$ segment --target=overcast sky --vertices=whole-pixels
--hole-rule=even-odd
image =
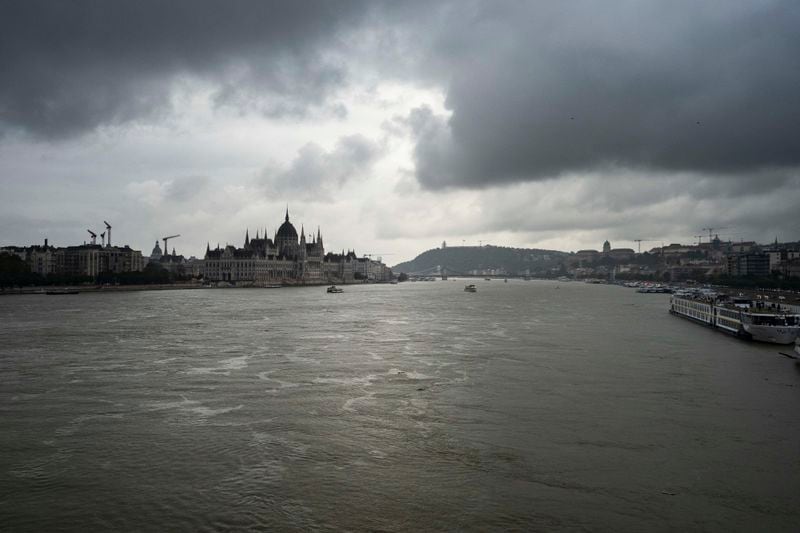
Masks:
[[[175,233],[178,254],[202,256],[207,242],[241,244],[245,230],[274,233],[288,203],[292,222],[309,230],[321,227],[327,249],[379,254],[392,265],[446,241],[451,245],[484,243],[565,250],[599,247],[606,238],[616,247],[695,241],[705,227],[719,228],[722,239],[796,240],[800,232],[800,1],[516,1],[377,2],[157,1],[0,1],[0,8],[0,245],[50,242],[57,245],[79,244],[111,221],[114,244],[129,244],[149,255],[156,239]]]

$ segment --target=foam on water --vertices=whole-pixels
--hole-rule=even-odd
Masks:
[[[219,361],[216,366],[208,367],[198,367],[190,368],[187,372],[190,374],[207,374],[216,373],[229,375],[231,370],[241,370],[247,367],[250,356],[240,356]]]
[[[466,294],[459,282],[353,286],[333,304],[320,287],[264,290],[167,291],[78,295],[70,299],[0,296],[0,514],[4,531],[353,531],[748,530],[795,531],[800,519],[795,487],[800,485],[800,465],[794,460],[800,429],[796,422],[800,369],[769,346],[746,343],[669,316],[664,295],[643,295],[618,287],[572,284],[510,283],[483,283],[477,294]],[[85,333],[97,317],[113,326],[108,334]]]

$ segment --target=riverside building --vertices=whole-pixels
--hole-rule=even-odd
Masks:
[[[302,226],[299,234],[291,222],[287,208],[284,221],[271,239],[257,231],[255,237],[251,239],[247,229],[242,248],[229,245],[212,249],[208,244],[203,261],[204,277],[207,282],[216,283],[225,282],[241,286],[267,286],[275,284],[301,284],[350,283],[358,281],[389,281],[392,276],[391,270],[379,261],[356,257],[355,252],[337,254],[325,252],[321,230],[307,237]]]
[[[303,227],[299,235],[289,218],[289,213],[287,209],[284,221],[271,239],[266,236],[266,231],[262,237],[257,231],[255,238],[250,239],[248,230],[245,235],[244,245],[240,248],[230,245],[212,250],[207,246],[204,262],[204,278],[210,282],[229,282],[244,285],[264,286],[275,283],[313,284],[326,282],[323,272],[324,247],[320,229],[308,242]]]
[[[28,264],[30,271],[44,276],[57,275],[96,277],[100,274],[109,273],[119,273],[141,271],[144,267],[144,260],[140,251],[132,249],[127,245],[122,247],[106,245],[90,244],[62,247],[51,246],[45,238],[44,245],[34,245],[26,247],[8,247],[0,249],[0,252],[12,253],[18,256]]]

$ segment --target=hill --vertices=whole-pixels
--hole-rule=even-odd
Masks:
[[[498,273],[519,274],[544,274],[559,266],[568,254],[558,251],[535,249],[500,247],[487,245],[479,247],[455,247],[437,248],[423,252],[412,260],[395,265],[392,269],[396,273],[433,273],[440,267],[452,274],[485,273],[494,270]]]

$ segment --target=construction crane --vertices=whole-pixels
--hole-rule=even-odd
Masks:
[[[637,243],[638,247],[638,253],[641,253],[641,243],[644,242],[646,243],[651,242],[658,242],[656,241],[644,239],[632,239],[632,241]]]
[[[168,246],[168,240],[176,238],[182,236],[179,234],[175,234],[177,235],[173,235],[162,238],[162,240],[164,243],[164,248],[163,255],[169,255],[168,253],[168,249],[167,244]]]
[[[695,235],[694,238],[698,239],[698,246],[703,243],[702,242],[703,235]]]
[[[730,229],[732,228],[728,227],[719,227],[717,228],[710,227],[706,228],[702,228],[702,231],[708,231],[709,241],[710,243],[713,238],[713,234],[715,230]]]
[[[106,226],[108,240],[107,238],[107,246],[110,247],[111,245],[111,230],[112,226],[106,221],[104,221],[105,226]]]
[[[100,234],[101,238],[101,245],[104,246],[105,246],[105,237],[106,233],[104,232]]]
[[[92,244],[94,245],[96,244],[96,240],[97,234],[92,231],[87,229],[87,232],[91,235],[92,239]]]

